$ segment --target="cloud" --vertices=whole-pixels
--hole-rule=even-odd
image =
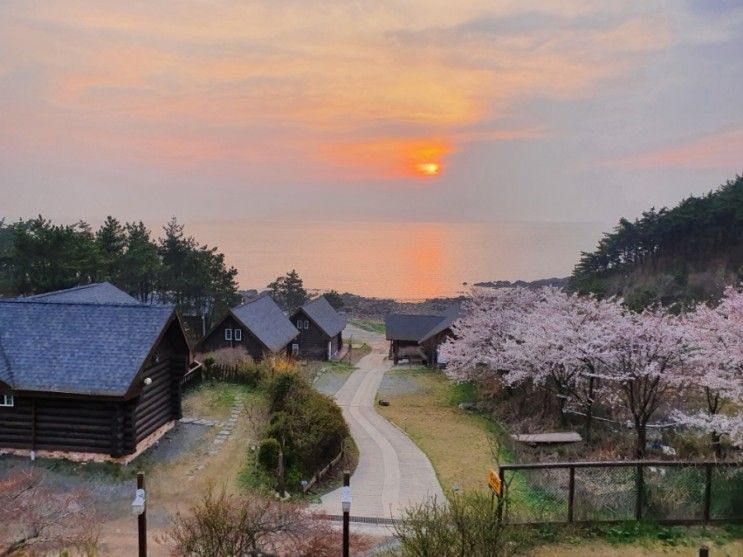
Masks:
[[[722,130],[703,136],[679,142],[675,144],[604,161],[604,165],[635,169],[652,168],[669,168],[719,170],[730,172],[740,172],[743,168],[743,125],[733,128]]]
[[[472,128],[490,126],[477,132],[478,141],[508,141],[514,139],[501,121],[516,121],[516,129],[546,130],[547,125],[518,110],[525,99],[575,99],[594,95],[604,82],[624,75],[646,54],[664,49],[674,40],[667,21],[655,7],[624,9],[584,1],[524,3],[480,1],[462,2],[453,11],[450,2],[417,0],[404,2],[334,2],[180,3],[175,6],[158,2],[126,3],[53,3],[41,10],[23,3],[8,3],[0,13],[0,53],[4,53],[6,78],[15,71],[33,72],[44,86],[28,91],[10,81],[2,98],[7,107],[19,106],[16,123],[26,129],[5,131],[5,145],[22,135],[24,148],[42,148],[73,133],[75,137],[60,148],[78,149],[72,156],[124,155],[154,160],[161,155],[171,163],[192,167],[217,161],[237,168],[268,168],[283,157],[302,166],[328,164],[322,175],[331,178],[333,168],[351,169],[363,176],[405,177],[422,144],[440,146],[442,158],[473,140]],[[262,156],[271,164],[259,165]]]

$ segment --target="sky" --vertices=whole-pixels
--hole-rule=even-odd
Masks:
[[[358,220],[611,222],[712,189],[743,170],[743,0],[732,1],[460,0],[217,1],[39,2],[3,0],[0,11],[0,213],[11,220],[40,214],[60,220],[97,220],[110,213],[122,219],[267,219],[298,218]]]

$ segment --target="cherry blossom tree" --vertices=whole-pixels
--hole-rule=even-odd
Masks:
[[[703,393],[704,411],[679,410],[673,414],[680,423],[707,432],[710,436],[717,457],[722,457],[721,435],[728,435],[734,441],[739,438],[743,416],[740,411],[730,415],[724,413],[725,409],[740,405],[743,399],[743,292],[739,289],[727,288],[721,302],[715,307],[701,305],[685,316],[688,328],[690,356],[684,379],[691,386],[698,388]]]
[[[540,297],[531,310],[513,325],[510,338],[504,345],[509,372],[505,380],[510,384],[518,384],[529,381],[554,392],[558,402],[561,424],[566,425],[566,412],[576,413],[585,417],[585,437],[590,442],[594,408],[602,388],[599,373],[601,363],[599,358],[602,334],[608,323],[622,314],[619,305],[613,300],[601,300],[588,296],[570,295],[557,288],[545,288],[540,291]]]
[[[719,444],[719,434],[728,434],[735,443],[743,444],[743,418],[740,413],[722,413],[723,406],[739,407],[743,398],[743,292],[730,289],[716,308],[701,306],[687,315],[676,316],[658,306],[639,313],[631,311],[619,299],[599,300],[592,297],[572,295],[555,288],[533,289],[513,288],[508,289],[475,289],[453,329],[455,336],[441,348],[448,361],[447,373],[452,379],[482,382],[496,379],[510,386],[534,386],[555,394],[563,423],[567,411],[584,415],[586,419],[586,438],[590,440],[594,408],[598,397],[604,397],[611,406],[614,417],[629,420],[636,433],[635,456],[641,458],[645,455],[648,424],[673,393],[687,394],[690,387],[700,387],[706,399],[705,413],[685,410],[679,414],[683,423],[709,431]]]
[[[641,313],[635,313],[622,306],[620,311],[596,330],[596,356],[601,363],[600,375],[617,386],[619,403],[629,415],[636,433],[635,456],[642,459],[645,455],[647,425],[665,400],[671,388],[679,384],[688,350],[686,345],[687,331],[683,319],[670,314],[660,307],[649,308]]]
[[[503,344],[508,338],[513,327],[527,312],[532,310],[538,298],[538,292],[523,288],[506,288],[502,289],[480,288],[473,288],[470,298],[463,303],[461,317],[451,326],[455,338],[447,340],[441,347],[441,353],[447,362],[446,374],[455,381],[483,380],[492,379],[500,371],[505,370],[507,362],[504,357]]]
[[[599,390],[596,331],[605,331],[604,322],[619,311],[615,301],[600,301],[594,298],[570,295],[559,289],[550,287],[536,290],[521,288],[497,289],[476,289],[464,309],[464,315],[454,327],[455,339],[450,340],[443,349],[448,358],[447,372],[452,379],[481,381],[497,377],[510,387],[532,385],[554,393],[557,398],[561,420],[564,424],[567,409],[586,417],[586,436],[590,440],[593,411]]]

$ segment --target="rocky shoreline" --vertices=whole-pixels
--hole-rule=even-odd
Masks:
[[[389,298],[380,298],[366,297],[350,293],[341,294],[344,304],[343,309],[349,316],[354,318],[375,321],[382,321],[387,314],[394,312],[416,314],[434,314],[443,312],[453,304],[460,303],[465,300],[465,296],[432,298],[418,301],[408,301]],[[569,277],[563,278],[550,278],[533,281],[493,281],[476,283],[472,286],[491,288],[509,288],[514,287],[537,288],[548,286],[554,286],[560,288],[568,288]]]

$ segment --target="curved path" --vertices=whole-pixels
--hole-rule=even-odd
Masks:
[[[391,367],[390,362],[384,359],[387,349],[386,343],[380,335],[349,327],[348,333],[369,343],[373,349],[371,353],[360,360],[357,367],[336,394],[335,399],[341,408],[360,453],[358,466],[351,478],[352,498],[351,516],[387,518],[399,516],[401,509],[432,496],[443,499],[443,493],[432,466],[425,454],[415,445],[409,437],[377,413],[374,408],[375,397],[385,372]],[[341,514],[340,503],[340,488],[322,497],[321,508],[329,514]]]

